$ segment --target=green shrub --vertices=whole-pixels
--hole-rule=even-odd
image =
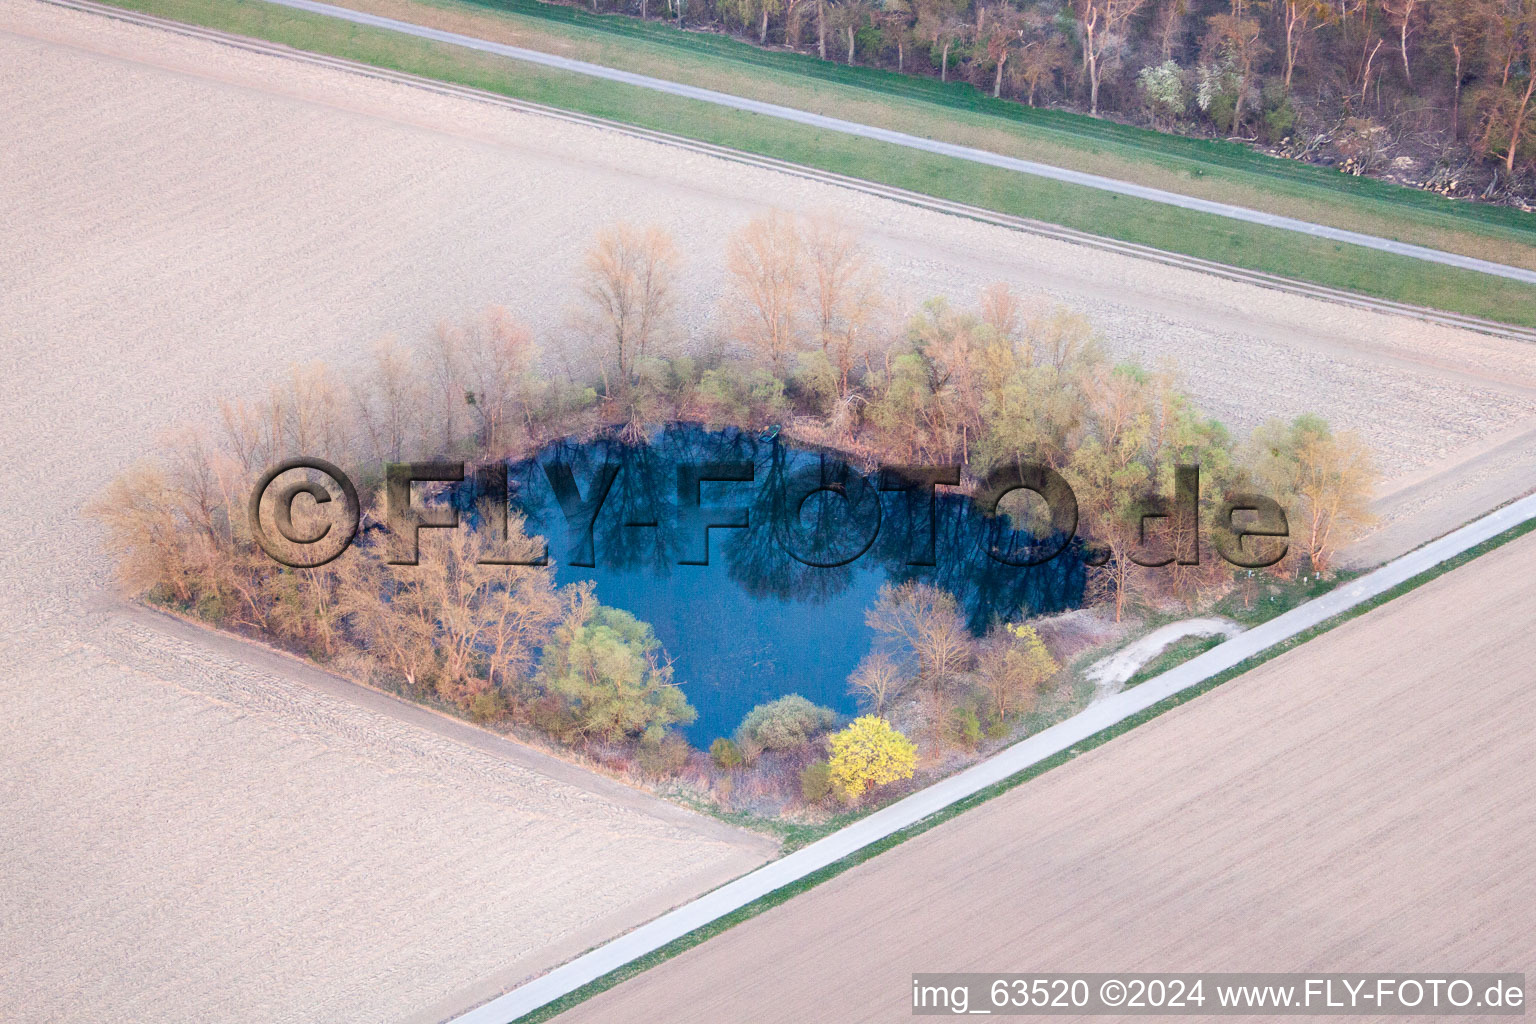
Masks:
[[[737,730],[737,740],[744,747],[751,745],[768,750],[788,750],[801,746],[818,734],[836,726],[838,716],[834,711],[814,704],[798,694],[791,694],[751,709]]]
[[[577,731],[611,740],[649,733],[648,739],[655,743],[674,724],[686,725],[696,719],[696,712],[672,680],[672,668],[662,660],[661,646],[650,626],[624,610],[601,605],[592,599],[576,607],[543,649],[539,680],[546,690],[562,698]]]
[[[948,717],[949,737],[955,745],[968,749],[974,749],[978,744],[982,735],[981,725],[975,710],[967,705],[951,709]]]
[[[641,743],[636,752],[636,760],[640,768],[646,775],[658,778],[674,776],[686,765],[692,749],[687,740],[678,733],[669,733],[658,742],[648,740]]]
[[[531,702],[528,708],[529,723],[536,729],[563,741],[568,742],[575,738],[579,726],[562,701],[554,695],[542,695]]]
[[[1229,59],[1224,58],[1217,62],[1200,65],[1197,69],[1196,105],[1206,114],[1219,131],[1228,132],[1235,129],[1233,122],[1235,116],[1238,91],[1242,84]]]
[[[818,349],[798,354],[795,369],[790,381],[794,397],[819,414],[825,414],[838,396],[839,374],[825,353]]]
[[[490,689],[473,696],[468,703],[467,710],[474,720],[482,723],[495,721],[505,716],[509,705],[503,694],[496,689]]]
[[[756,427],[780,421],[788,407],[784,392],[784,383],[766,370],[743,364],[729,364],[703,373],[697,388],[697,397],[707,422],[713,426],[731,425]]]
[[[820,804],[830,796],[832,789],[831,767],[827,761],[823,760],[806,765],[800,773],[800,782],[802,797],[807,804]]]
[[[1298,116],[1289,98],[1277,84],[1272,83],[1264,87],[1263,94],[1264,112],[1262,122],[1265,139],[1271,143],[1277,143],[1291,134]]]
[[[220,624],[228,617],[229,611],[227,603],[218,592],[204,592],[197,597],[193,610],[196,617],[205,622]]]
[[[710,748],[710,754],[715,764],[721,769],[732,770],[740,767],[746,762],[741,749],[732,739],[721,737],[713,741]]]

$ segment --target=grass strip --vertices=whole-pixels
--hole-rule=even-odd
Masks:
[[[1004,213],[1058,224],[1099,235],[1372,296],[1536,327],[1536,287],[1518,282],[1160,204],[817,129],[697,101],[538,66],[250,0],[116,0],[118,6],[487,91],[649,129],[661,131]]]
[[[450,10],[477,7],[517,17],[513,23],[541,22],[558,31],[562,41],[601,35],[624,41],[629,60],[614,60],[613,67],[642,63],[635,42],[670,58],[674,68],[680,57],[698,57],[718,65],[738,68],[736,94],[752,96],[751,86],[776,84],[779,76],[798,81],[823,82],[889,100],[906,100],[953,112],[977,113],[1004,124],[1022,126],[1089,148],[1115,147],[1144,157],[1155,154],[1211,168],[1238,170],[1282,182],[1293,182],[1356,199],[1369,199],[1475,226],[1513,228],[1526,243],[1536,242],[1536,219],[1514,208],[1450,201],[1439,195],[1373,178],[1342,174],[1322,166],[1273,156],[1242,143],[1172,134],[1065,110],[1032,107],[1010,100],[994,98],[970,84],[827,60],[785,49],[759,47],[720,32],[680,30],[667,21],[644,21],[627,15],[594,13],[583,8],[533,0],[413,0],[412,6]]]

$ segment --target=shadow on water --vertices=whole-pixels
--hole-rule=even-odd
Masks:
[[[829,454],[734,429],[713,431],[691,423],[660,428],[644,446],[611,439],[553,441],[532,458],[507,464],[509,499],[527,517],[527,532],[546,537],[558,584],[592,579],[601,602],[627,610],[653,626],[698,717],[685,733],[697,747],[732,732],[752,706],[792,692],[849,715],[857,710],[846,680],[873,640],[864,616],[883,584],[918,579],[955,593],[973,631],[980,633],[992,622],[1078,607],[1083,599],[1084,572],[1075,542],[1057,559],[1023,569],[991,558],[986,547],[1010,543],[1004,519],[985,519],[966,496],[938,491],[932,506],[917,493],[879,490],[876,475],[862,476]],[[583,529],[571,529],[566,515],[585,523],[604,478],[612,480],[592,525],[590,546]],[[457,489],[453,501],[467,514],[478,496],[473,481]],[[706,466],[703,482],[679,482],[679,467]],[[574,485],[560,499],[551,475]],[[680,499],[680,490],[697,494],[697,508]],[[706,479],[750,475],[750,481]],[[745,527],[712,526],[737,521]]]

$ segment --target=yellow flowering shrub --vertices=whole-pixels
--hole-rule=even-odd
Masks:
[[[871,788],[911,777],[915,771],[918,753],[912,742],[883,718],[875,715],[867,715],[859,718],[830,738],[831,754],[829,761],[832,785],[842,798],[851,802],[861,797]]]

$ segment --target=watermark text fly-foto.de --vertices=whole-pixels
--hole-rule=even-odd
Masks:
[[[889,466],[865,477],[840,462],[832,472],[824,465],[775,481],[774,532],[789,555],[810,566],[835,567],[856,559],[873,544],[881,525],[879,494],[901,491],[933,514],[938,487],[960,485],[963,466]],[[289,567],[317,568],[339,557],[357,536],[361,515],[357,489],[345,472],[321,458],[292,458],[266,471],[252,490],[247,510],[253,538],[271,557]],[[982,545],[993,560],[1018,567],[1040,566],[1067,551],[1078,536],[1078,500],[1066,478],[1050,467],[1009,462],[983,477],[970,498],[983,517],[996,518],[1003,498],[1022,491],[1043,500],[1049,531],[1024,543],[1003,543],[1001,527]],[[708,565],[709,530],[747,528],[750,524],[748,504],[704,504],[704,485],[737,485],[749,496],[757,471],[753,461],[684,462],[676,467],[675,529],[680,541],[679,565]],[[453,484],[466,480],[466,463],[442,461],[385,464],[385,522],[390,533],[387,563],[417,565],[420,530],[460,528],[460,516],[452,505],[425,506],[413,500],[413,484]],[[1217,508],[1214,544],[1221,558],[1238,568],[1257,569],[1284,559],[1289,531],[1284,509],[1271,497],[1246,493],[1226,495]],[[1199,466],[1176,466],[1172,496],[1149,494],[1140,505],[1139,544],[1127,557],[1145,568],[1199,564],[1198,540],[1178,554],[1152,542],[1160,523],[1170,523],[1188,538],[1200,535]],[[542,466],[565,522],[574,565],[593,565],[592,531],[623,464],[605,461],[581,488],[570,465],[554,461]],[[783,529],[818,494],[838,499],[852,512],[837,528],[857,535],[830,561],[794,539],[800,531]],[[481,527],[492,531],[492,541],[504,539],[509,498],[505,465],[491,464],[475,474],[476,490],[494,511]],[[913,537],[910,565],[933,564],[932,532],[925,541]],[[323,514],[302,529],[295,521],[295,506],[302,497]],[[485,556],[485,564],[547,565],[548,553],[529,558]],[[1103,564],[1110,556],[1090,543],[1080,550],[1087,564]],[[654,520],[625,525],[658,526]]]

